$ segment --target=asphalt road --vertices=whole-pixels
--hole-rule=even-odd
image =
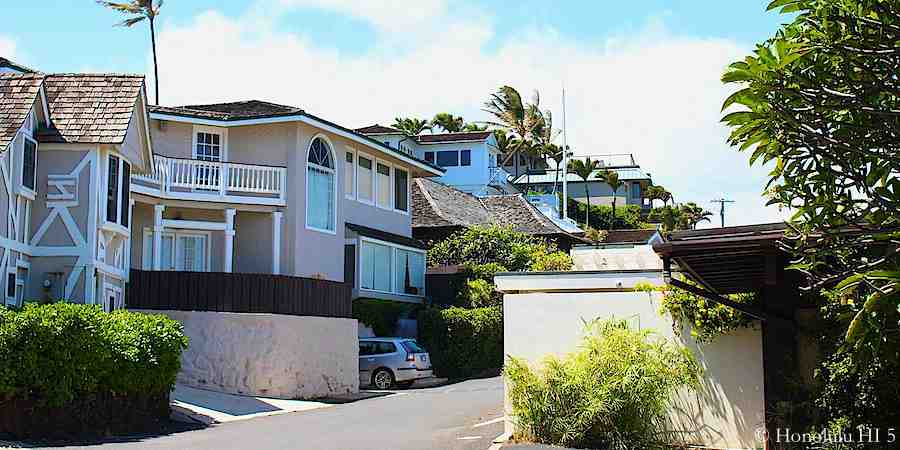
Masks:
[[[401,390],[390,396],[368,399],[321,409],[253,419],[216,425],[207,428],[159,436],[67,448],[112,450],[200,449],[221,450],[236,449],[347,450],[420,450],[425,449],[458,450],[485,450],[503,430],[503,423],[499,421],[475,427],[502,416],[503,388],[501,377],[471,380],[435,388]]]

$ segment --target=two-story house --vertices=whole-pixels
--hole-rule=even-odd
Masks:
[[[510,173],[502,167],[503,157],[498,147],[494,134],[490,131],[424,134],[409,136],[397,129],[376,124],[355,130],[391,147],[399,149],[444,169],[445,173],[436,180],[462,191],[479,196],[519,192],[511,183]]]
[[[425,254],[421,244],[411,237],[411,180],[415,177],[442,176],[444,170],[407,152],[308,113],[299,108],[254,100],[250,101],[173,107],[151,106],[150,123],[155,171],[134,177],[131,187],[134,199],[131,253],[131,266],[136,270],[276,274],[352,282],[355,297],[370,297],[417,302],[424,298]]]
[[[107,74],[39,74],[5,60],[0,77],[0,205],[0,274],[0,284],[6,305],[20,306],[25,299],[65,299],[76,302],[103,305],[107,310],[121,307],[128,276],[131,228],[129,174],[149,173],[152,168],[144,77],[137,75]]]

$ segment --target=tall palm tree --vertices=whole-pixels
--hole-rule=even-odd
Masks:
[[[431,125],[438,127],[449,133],[453,133],[462,131],[465,124],[463,117],[454,115],[450,113],[437,113],[431,121]]]
[[[154,71],[155,103],[159,105],[159,83],[157,57],[155,37],[155,20],[163,4],[163,0],[131,0],[127,2],[115,2],[111,1],[97,0],[99,4],[126,15],[130,16],[117,25],[127,27],[131,27],[145,19],[149,21],[153,57]]]
[[[594,171],[598,169],[600,165],[598,160],[593,160],[589,157],[586,157],[584,161],[576,159],[569,160],[568,173],[572,173],[582,179],[587,203],[585,218],[585,223],[586,227],[589,227],[589,218],[591,207],[590,196],[588,186],[588,181]],[[563,199],[563,201],[567,203],[569,199]],[[567,204],[562,206],[567,208]]]
[[[492,116],[493,120],[484,123],[511,132],[518,139],[515,145],[511,147],[511,151],[501,165],[506,165],[510,158],[515,158],[515,177],[519,176],[519,167],[518,154],[530,148],[534,133],[534,129],[539,122],[534,114],[535,109],[526,104],[517,90],[509,86],[503,86],[491,96],[490,100],[484,104],[483,110]],[[536,92],[534,105],[540,102]]]
[[[396,117],[393,127],[401,131],[406,135],[411,137],[416,136],[427,130],[431,131],[432,127],[429,121],[423,119],[413,118],[404,118]]]
[[[611,187],[613,195],[612,200],[612,217],[610,221],[610,230],[612,230],[616,219],[616,213],[617,191],[624,186],[624,182],[619,179],[618,172],[607,169],[598,173],[596,177],[600,179],[605,183]]]

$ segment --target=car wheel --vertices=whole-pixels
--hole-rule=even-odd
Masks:
[[[373,374],[372,383],[375,388],[383,390],[389,389],[393,386],[394,382],[394,378],[392,374],[389,370],[385,369],[379,369]]]
[[[399,387],[404,388],[408,388],[412,386],[414,384],[414,380],[407,380],[409,381],[395,382],[395,384]]]

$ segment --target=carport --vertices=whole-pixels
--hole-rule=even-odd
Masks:
[[[664,276],[668,283],[715,302],[733,307],[760,320],[762,328],[765,415],[766,427],[770,436],[775,436],[775,428],[786,424],[776,422],[776,405],[781,401],[790,401],[789,379],[811,379],[808,370],[801,367],[798,360],[807,360],[816,351],[808,345],[801,345],[802,328],[798,324],[805,315],[799,314],[802,310],[814,307],[807,298],[803,297],[799,288],[803,280],[799,272],[786,270],[790,257],[776,245],[784,237],[787,226],[783,223],[766,224],[675,232],[665,242],[654,244],[654,249],[663,260]],[[744,292],[758,292],[761,300],[759,307],[750,307],[732,302],[723,295]],[[679,272],[697,283],[699,287],[687,284],[673,277],[673,272]]]

